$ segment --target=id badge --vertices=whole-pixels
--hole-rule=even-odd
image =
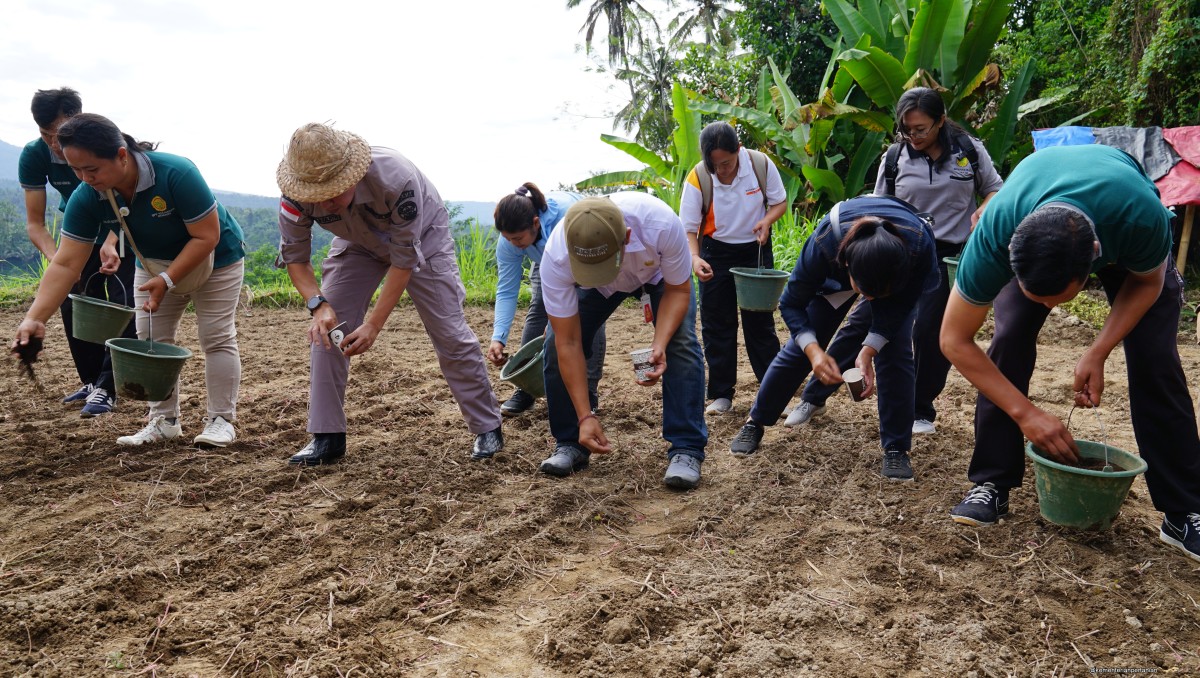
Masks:
[[[654,313],[652,308],[650,296],[644,291],[640,298],[644,316],[645,323],[654,323]]]

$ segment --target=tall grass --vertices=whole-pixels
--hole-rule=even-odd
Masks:
[[[810,218],[798,213],[794,210],[789,210],[774,224],[772,244],[775,262],[775,268],[786,271],[791,271],[799,257],[804,244],[820,222],[820,216]]]
[[[460,274],[466,293],[466,304],[471,305],[488,305],[494,301],[498,277],[495,255],[495,250],[498,234],[495,229],[482,226],[474,218],[466,221],[466,228],[459,231],[455,239],[456,258]]]

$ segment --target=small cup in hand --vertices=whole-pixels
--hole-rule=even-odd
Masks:
[[[861,371],[857,368],[851,368],[842,373],[843,379],[849,390],[853,401],[858,402],[864,399],[862,395],[866,387],[865,379]]]

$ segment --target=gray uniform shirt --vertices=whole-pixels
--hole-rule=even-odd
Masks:
[[[279,220],[281,240],[280,261],[284,264],[309,262],[311,255],[311,230],[314,222],[341,238],[366,247],[378,260],[388,262],[395,268],[419,271],[430,257],[441,254],[454,254],[454,243],[450,233],[448,212],[436,189],[412,162],[395,150],[373,146],[371,163],[364,178],[357,184],[352,204],[343,212],[326,212],[314,204],[282,199]]]
[[[1003,183],[985,147],[978,140],[971,138],[977,152],[980,177],[976,178],[969,159],[960,151],[956,150],[939,167],[923,152],[914,153],[907,143],[902,144],[898,160],[898,173],[896,179],[896,196],[908,202],[921,211],[930,213],[934,219],[934,236],[937,241],[958,244],[966,242],[971,230],[970,216],[976,208],[976,195],[982,197],[1000,189]],[[874,194],[886,195],[885,164],[881,159]]]

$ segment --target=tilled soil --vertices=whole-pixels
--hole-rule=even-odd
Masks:
[[[0,674],[64,676],[361,675],[636,676],[1082,676],[1097,668],[1200,672],[1200,565],[1158,542],[1159,520],[1140,478],[1111,530],[1079,533],[1040,518],[1032,477],[1012,495],[1011,516],[998,526],[977,530],[951,524],[946,515],[966,490],[975,392],[955,372],[939,403],[938,434],[914,440],[915,484],[882,481],[875,404],[836,395],[825,415],[803,429],[770,428],[757,456],[735,459],[727,449],[747,411],[756,385],[746,364],[733,413],[709,418],[710,442],[702,486],[684,494],[662,486],[665,444],[660,437],[661,389],[635,385],[626,352],[650,343],[638,310],[622,308],[609,324],[609,353],[599,412],[616,450],[568,480],[541,476],[536,466],[551,450],[543,401],[528,415],[505,421],[506,450],[490,462],[469,461],[471,442],[414,310],[402,306],[370,353],[354,361],[349,389],[349,454],[341,465],[300,471],[283,462],[306,442],[307,360],[304,310],[245,310],[238,319],[244,371],[235,445],[207,451],[189,445],[203,417],[202,356],[190,360],[184,374],[183,438],[143,448],[118,448],[115,438],[142,427],[143,404],[123,400],[114,414],[87,421],[58,399],[78,386],[58,319],[52,320],[45,355],[35,368],[44,392],[35,391],[10,362],[0,422]],[[1057,315],[1045,332],[1031,397],[1065,417],[1071,397],[1071,368],[1093,333]],[[1103,413],[1111,443],[1133,451],[1122,357],[1111,357]],[[468,319],[481,337],[490,333],[491,309],[469,309]],[[1199,374],[1200,349],[1181,344],[1188,377]],[[1092,416],[1075,419],[1079,437],[1097,439],[1098,428]],[[187,316],[179,343],[197,350],[194,318]],[[0,310],[0,327],[15,328],[21,313]],[[490,369],[499,397],[511,392]]]

